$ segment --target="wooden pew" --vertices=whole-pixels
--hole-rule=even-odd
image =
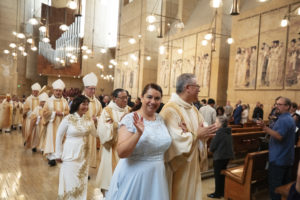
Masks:
[[[261,131],[262,129],[262,127],[245,127],[241,128],[232,128],[232,133],[237,133],[246,132]]]
[[[242,125],[229,124],[228,126],[232,128],[242,128]]]
[[[260,137],[265,137],[265,134],[267,134],[263,131],[254,131],[252,132],[233,133],[232,132],[233,146],[235,156],[244,155],[251,152],[257,152],[260,144]]]
[[[266,165],[268,158],[268,151],[263,151],[259,152],[248,153],[246,157],[243,165],[236,167],[227,169],[222,171],[225,176],[225,192],[224,199],[241,200],[250,200],[252,197],[251,191],[255,185],[258,185],[266,182],[267,178],[267,174]]]

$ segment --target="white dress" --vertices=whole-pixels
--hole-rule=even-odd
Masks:
[[[59,180],[58,199],[76,199],[81,200],[87,198],[87,183],[88,179],[89,159],[89,137],[88,137],[90,133],[96,133],[95,129],[94,122],[89,118],[84,115],[81,117],[76,113],[65,116],[58,128],[56,139],[56,157],[62,160],[60,171]],[[62,143],[63,139],[65,136],[65,141],[63,145]]]
[[[144,131],[131,155],[127,158],[120,159],[120,160],[114,172],[106,199],[107,200],[169,200],[169,195],[164,162],[164,154],[171,144],[171,138],[162,118],[156,113],[156,121],[149,121],[144,119],[144,123],[145,127]],[[125,126],[129,132],[136,133],[136,129],[133,123],[133,113],[130,113],[123,118],[120,123],[120,126]]]

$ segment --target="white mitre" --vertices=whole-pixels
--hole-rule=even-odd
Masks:
[[[64,82],[60,79],[57,80],[52,83],[52,85],[53,89],[62,90],[64,90],[65,86]]]
[[[96,75],[92,72],[88,74],[83,77],[83,83],[85,87],[92,86],[97,86],[98,79]]]
[[[34,83],[31,87],[32,90],[35,90],[40,91],[41,89],[41,87],[39,83]]]
[[[47,93],[44,92],[38,96],[40,102],[43,101],[47,101],[48,97]]]

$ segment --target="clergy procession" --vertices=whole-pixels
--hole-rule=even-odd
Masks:
[[[198,99],[199,87],[195,75],[187,73],[181,74],[176,80],[176,91],[159,113],[163,92],[160,86],[154,83],[147,84],[144,88],[140,97],[142,101],[136,102],[133,107],[128,106],[128,92],[121,88],[115,89],[111,95],[112,100],[106,105],[99,101],[95,93],[98,81],[97,76],[92,72],[83,77],[83,92],[71,99],[67,96],[62,96],[66,84],[60,79],[54,80],[51,92],[37,82],[31,86],[32,93],[23,103],[17,97],[7,94],[1,105],[1,128],[3,134],[10,134],[15,129],[23,137],[24,151],[32,151],[32,155],[39,154],[50,167],[59,167],[59,174],[52,174],[58,177],[58,192],[57,199],[88,199],[88,181],[93,178],[93,187],[100,191],[92,199],[120,200],[145,199],[155,200],[159,199],[166,200],[199,200],[203,198],[202,173],[209,168],[209,155],[213,154],[213,163],[215,183],[215,192],[207,194],[208,199],[215,198],[219,199],[231,193],[226,190],[236,190],[237,186],[228,187],[226,172],[222,172],[234,158],[235,151],[234,136],[230,133],[236,129],[248,129],[258,127],[269,135],[269,190],[271,199],[281,199],[276,188],[291,180],[292,167],[295,163],[294,158],[297,153],[294,148],[299,136],[291,134],[299,130],[299,108],[286,97],[278,97],[275,101],[275,106],[269,117],[271,122],[267,126],[264,121],[256,117],[264,112],[258,102],[253,114],[255,127],[247,127],[251,122],[247,120],[243,123],[246,108],[242,108],[240,99],[234,110],[228,101],[226,106],[215,109],[213,99],[206,100],[202,99],[200,105]],[[92,178],[89,171],[93,169],[97,171]],[[284,139],[282,144],[275,141]],[[279,168],[283,164],[290,167]],[[298,182],[300,174],[300,167],[298,173]],[[232,199],[245,199],[236,197]]]

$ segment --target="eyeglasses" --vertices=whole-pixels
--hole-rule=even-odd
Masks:
[[[125,96],[121,97],[116,97],[122,100],[127,100],[128,98],[128,96]]]
[[[283,104],[277,103],[274,105],[279,106],[286,105],[288,104]]]
[[[188,86],[193,86],[199,88],[200,88],[200,85],[196,84],[188,84]]]

